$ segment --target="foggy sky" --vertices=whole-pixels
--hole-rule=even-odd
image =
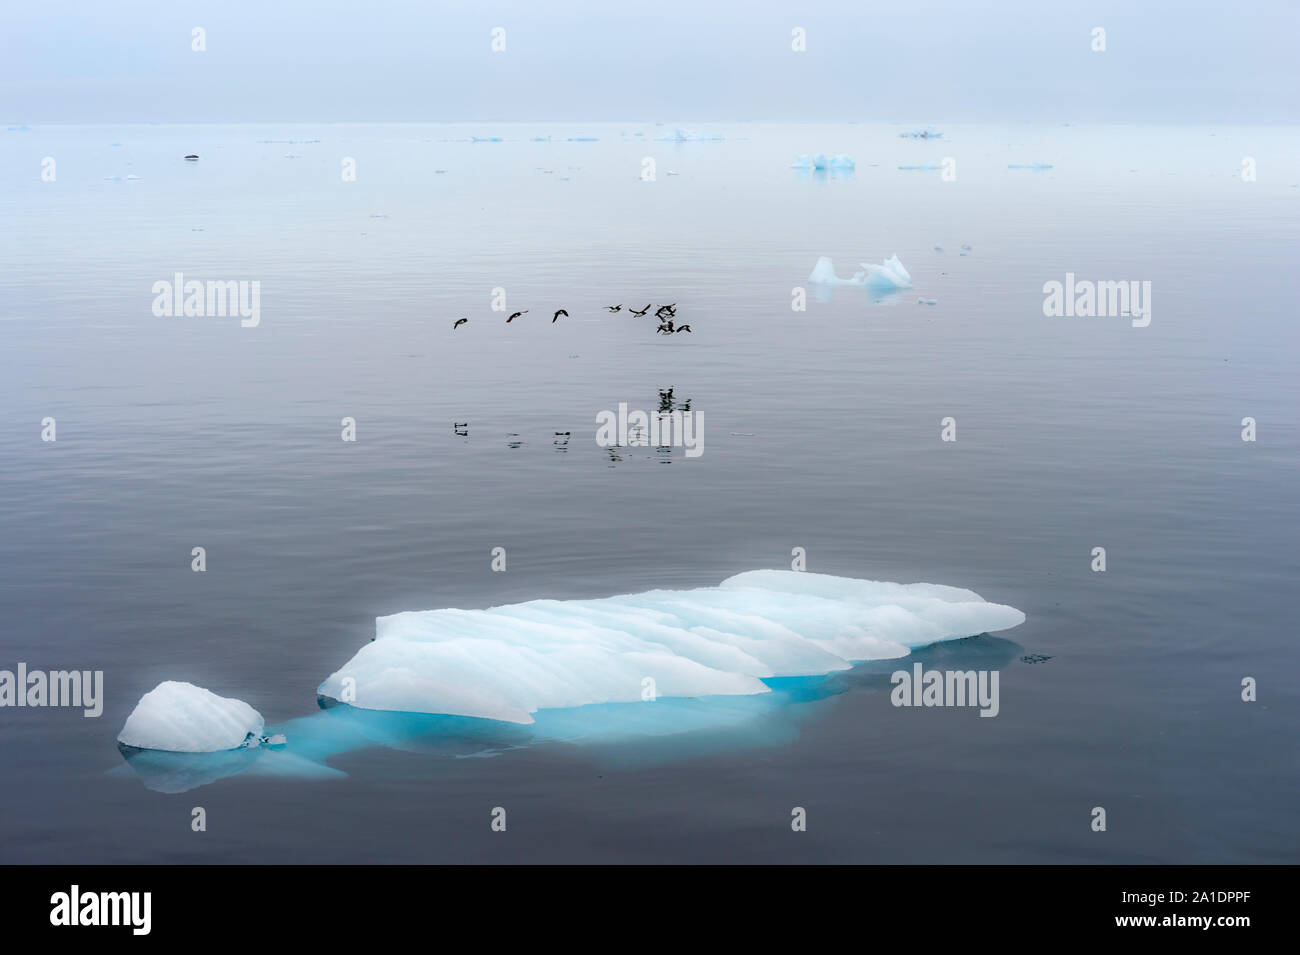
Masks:
[[[842,0],[795,2],[764,0],[481,2],[470,0],[221,0],[212,3],[175,0],[48,0],[27,4],[7,0],[0,18],[0,123],[566,120],[931,121],[1300,122],[1300,0],[1225,2],[1145,0],[1002,0]],[[791,52],[791,29],[807,30],[807,53]],[[1107,52],[1091,52],[1091,30],[1106,28]],[[506,52],[489,49],[494,26],[506,29]],[[191,29],[205,29],[207,52],[191,51]]]

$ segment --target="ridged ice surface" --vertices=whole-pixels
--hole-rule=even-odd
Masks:
[[[318,687],[319,694],[363,708],[457,715],[529,724],[537,710],[644,700],[649,688],[660,698],[768,693],[763,678],[818,675],[846,669],[856,662],[906,656],[912,648],[1018,626],[1026,617],[1016,608],[987,602],[969,590],[934,584],[897,584],[790,571],[763,570],[739,574],[714,587],[686,590],[658,590],[591,600],[539,600],[481,610],[447,609],[401,613],[377,618],[376,637]]]
[[[242,700],[222,697],[208,690],[186,682],[165,681],[143,696],[129,716],[118,738],[119,742],[142,749],[190,753],[214,752],[241,747],[249,733],[259,737],[264,727],[263,716]]]
[[[881,289],[912,288],[912,281],[908,272],[896,255],[893,255],[882,264],[861,263],[862,267],[867,270],[867,285]]]

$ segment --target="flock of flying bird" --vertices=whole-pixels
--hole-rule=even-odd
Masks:
[[[676,311],[676,303],[659,306],[655,313],[660,323],[657,332],[661,334],[692,333],[690,324],[675,325]],[[629,314],[638,317],[645,317],[652,305],[648,304],[640,310],[628,308]],[[529,308],[512,313],[506,320],[507,324],[528,313]],[[564,309],[559,309],[553,314],[552,325],[562,316],[568,317],[569,313]],[[604,307],[609,313],[617,313],[623,309],[622,303]],[[466,317],[461,317],[453,322],[453,331],[470,320]]]

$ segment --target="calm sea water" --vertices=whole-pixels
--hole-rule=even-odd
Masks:
[[[107,695],[101,719],[66,710],[0,710],[0,859],[10,862],[720,861],[939,862],[1294,862],[1299,855],[1295,595],[1298,520],[1296,263],[1300,252],[1300,131],[1286,127],[945,127],[941,141],[904,140],[901,125],[699,126],[723,140],[672,143],[667,125],[40,127],[0,137],[0,205],[6,230],[0,299],[0,667],[103,669]],[[882,674],[868,670],[739,734],[697,734],[633,743],[548,742],[473,760],[373,744],[332,757],[333,779],[231,775],[181,794],[150,790],[113,740],[141,693],[170,678],[247,700],[274,725],[313,713],[316,685],[372,636],[377,614],[713,584],[744,569],[788,566],[792,547],[806,547],[810,571],[963,586],[1028,613],[1021,628],[920,655],[927,663],[1002,667],[1001,713],[892,708]],[[667,387],[704,415],[704,455],[597,447],[594,414],[619,404],[652,410]],[[261,281],[261,320],[154,317],[152,285],[178,272],[195,279]],[[1082,279],[1151,281],[1153,319],[1044,317],[1042,285],[1069,272]],[[881,302],[852,287],[792,312],[791,297],[823,254],[845,275],[897,252],[916,288]],[[674,301],[693,334],[659,337],[625,311]],[[796,154],[821,151],[855,156],[853,175],[812,176],[789,168]],[[508,326],[490,307],[495,288],[528,314]],[[898,166],[939,164],[953,157],[957,178]],[[489,830],[492,807],[509,809],[509,832]],[[791,807],[807,808],[808,832],[790,832]],[[192,547],[207,548],[208,572],[190,572]],[[1108,809],[1108,832],[1090,831],[1092,807]],[[190,832],[192,807],[207,809],[208,832]],[[1239,699],[1246,676],[1258,679],[1258,703]],[[356,418],[358,441],[340,441],[342,417]],[[938,440],[945,416],[957,419],[957,442]],[[44,417],[57,419],[57,443],[39,440]],[[492,573],[489,553],[507,549],[508,572]],[[1241,441],[1243,417],[1257,419],[1258,441]],[[1107,548],[1107,572],[1090,570],[1095,546]],[[1254,158],[1258,180],[1242,182],[1242,157]]]

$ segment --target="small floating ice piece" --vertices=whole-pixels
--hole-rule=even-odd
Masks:
[[[858,272],[850,279],[842,279],[836,275],[832,261],[829,257],[821,256],[817,261],[808,279],[808,283],[823,285],[864,285],[866,273]]]
[[[932,306],[937,304],[937,299],[918,298],[917,302],[919,305],[923,305]]]
[[[860,263],[867,273],[867,285],[877,289],[912,288],[912,281],[909,274],[895,254],[881,264]]]
[[[837,154],[829,156],[823,153],[815,154],[799,154],[791,165],[791,168],[803,170],[834,171],[853,171],[856,167],[855,160],[847,154]]]
[[[908,165],[900,165],[896,168],[906,171],[936,171],[940,169],[940,166],[936,164],[912,164]]]
[[[1030,163],[1016,163],[1008,164],[1007,169],[1013,169],[1036,170],[1045,170],[1053,168],[1052,164],[1041,162],[1034,162]]]
[[[824,153],[815,153],[811,157],[805,154],[798,155],[791,168],[826,170],[855,170],[855,160],[847,154],[836,154],[828,156]]]
[[[503,141],[501,137],[471,137],[471,141],[476,143],[485,142],[501,142]]]
[[[916,129],[900,133],[900,138],[927,139],[933,139],[942,138],[943,133],[934,129],[931,125],[921,129]]]
[[[598,137],[580,136],[578,137],[569,137],[568,142],[593,142],[598,141]]]
[[[165,681],[144,695],[130,714],[118,738],[119,742],[136,748],[190,753],[232,750],[244,746],[250,735],[255,741],[263,734],[264,720],[258,712],[242,700],[221,697],[208,690],[187,682]]]

